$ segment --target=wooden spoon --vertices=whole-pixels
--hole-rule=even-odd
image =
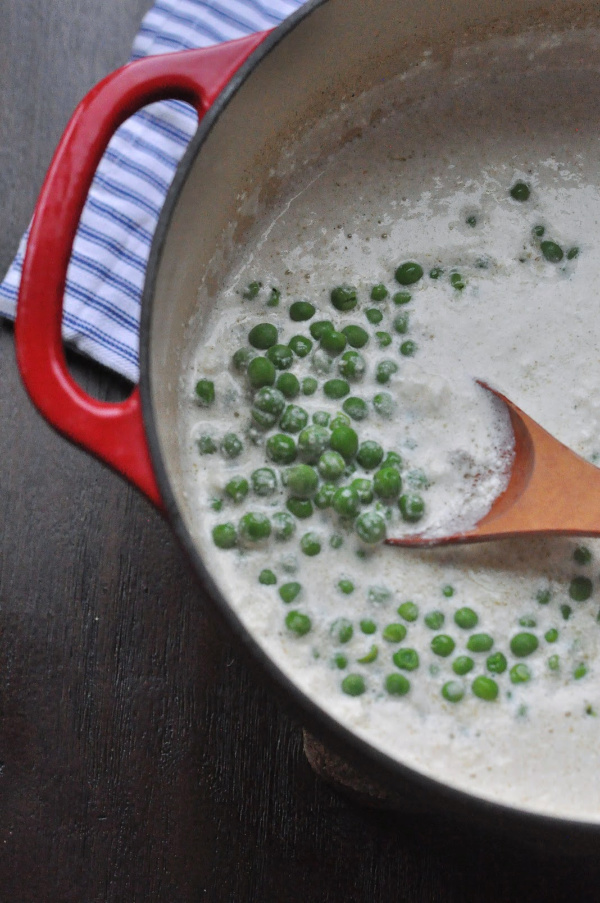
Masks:
[[[426,547],[479,542],[511,537],[554,534],[600,536],[600,469],[586,461],[557,440],[503,395],[479,380],[480,385],[504,402],[508,408],[514,435],[514,458],[508,485],[504,492],[497,497],[488,513],[470,530],[446,536],[411,535],[400,539],[387,539],[388,544],[409,547]]]

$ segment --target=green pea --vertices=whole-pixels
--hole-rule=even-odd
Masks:
[[[298,448],[301,456],[308,464],[317,463],[321,455],[328,447],[330,443],[330,434],[327,428],[316,425],[311,425],[302,430],[298,437]]]
[[[251,346],[259,350],[265,350],[276,344],[277,340],[277,328],[273,325],[269,323],[261,323],[253,327],[248,334],[248,341]]]
[[[341,285],[334,288],[331,292],[331,301],[334,307],[338,310],[344,312],[354,309],[357,303],[357,294],[356,290],[353,286],[345,285]]]
[[[488,634],[484,633],[479,633],[475,634],[472,634],[469,638],[466,645],[468,650],[475,653],[486,652],[492,648],[494,642],[492,637]]]
[[[396,651],[392,657],[395,665],[402,670],[412,671],[418,669],[420,662],[417,651],[411,648],[406,647]]]
[[[274,307],[278,306],[281,298],[281,293],[279,289],[275,287],[271,287],[270,293],[266,303],[270,307]]]
[[[398,471],[402,470],[404,466],[404,462],[401,456],[397,452],[393,451],[388,451],[385,456],[385,458],[382,462],[384,467],[395,467]]]
[[[394,401],[391,395],[386,392],[382,392],[375,395],[373,399],[373,406],[376,412],[381,416],[385,418],[391,417],[394,411]]]
[[[535,237],[541,238],[545,233],[545,227],[542,225],[537,225],[533,227],[532,232]]]
[[[559,263],[563,258],[563,250],[558,244],[550,240],[545,240],[541,242],[540,248],[545,259],[551,263]]]
[[[349,416],[343,412],[339,411],[335,416],[329,425],[330,430],[332,431],[340,426],[351,426],[351,420]]]
[[[288,343],[288,346],[297,357],[304,358],[310,353],[313,343],[308,337],[301,335],[294,335]]]
[[[251,475],[251,480],[253,491],[260,496],[270,496],[275,492],[277,485],[276,473],[271,468],[263,467],[255,470]]]
[[[258,356],[250,360],[247,369],[248,378],[252,387],[258,389],[262,387],[271,386],[274,384],[276,376],[275,365],[267,358],[262,356]]]
[[[360,507],[360,500],[357,491],[348,486],[337,489],[333,497],[332,505],[337,514],[343,517],[354,517],[357,513]]]
[[[342,353],[347,345],[347,338],[345,334],[332,329],[323,331],[320,340],[321,347],[330,354],[334,356]]]
[[[443,634],[437,634],[431,641],[430,645],[433,652],[437,655],[443,657],[447,657],[452,654],[455,648],[455,641],[450,636]]]
[[[473,694],[484,701],[493,701],[497,699],[499,691],[499,687],[494,679],[483,676],[477,676],[471,685]]]
[[[260,584],[267,585],[275,585],[277,582],[277,578],[275,574],[272,570],[268,569],[264,569],[260,572],[258,580]]]
[[[409,324],[409,316],[408,312],[404,312],[397,315],[394,319],[393,323],[396,333],[401,334],[405,334],[408,332]]]
[[[258,281],[251,281],[247,286],[243,292],[242,297],[246,300],[253,300],[259,293],[262,287],[262,283]]]
[[[219,548],[224,549],[229,549],[234,547],[237,543],[237,534],[234,524],[227,522],[229,523],[220,524],[214,527],[212,531],[212,536],[214,544]]]
[[[291,304],[289,311],[290,318],[295,322],[306,321],[310,319],[314,316],[316,309],[311,303],[304,301],[297,301]]]
[[[324,479],[330,481],[335,481],[342,475],[346,466],[343,457],[337,452],[329,450],[324,452],[320,457],[317,466],[319,472]]]
[[[347,381],[342,379],[335,378],[325,382],[323,388],[324,394],[331,399],[339,399],[349,394],[350,387]]]
[[[585,664],[581,663],[574,669],[573,674],[574,679],[578,680],[585,676],[589,672]]]
[[[316,507],[321,510],[331,506],[333,501],[333,497],[336,491],[336,486],[332,483],[326,482],[319,487],[315,495],[313,500]]]
[[[532,628],[530,627],[536,627],[537,623],[536,619],[531,616],[524,616],[519,618],[518,622],[520,626]]]
[[[363,633],[367,635],[371,635],[375,633],[377,629],[375,622],[370,619],[364,619],[360,621],[360,627]]]
[[[462,655],[456,658],[452,664],[452,668],[455,673],[460,676],[466,675],[468,673],[472,670],[475,664],[474,660],[468,656]]]
[[[272,515],[273,532],[274,538],[279,541],[284,541],[290,539],[293,535],[296,529],[296,525],[294,520],[291,515],[286,512],[278,512]]]
[[[424,515],[425,509],[425,503],[421,495],[414,493],[406,493],[401,496],[398,503],[401,514],[403,519],[408,522],[417,522]]]
[[[523,663],[518,663],[511,668],[509,672],[510,679],[513,684],[516,684],[528,682],[531,678],[531,672],[527,665]]]
[[[290,604],[297,598],[300,593],[302,588],[300,583],[292,581],[281,585],[279,592],[280,597],[285,604]]]
[[[353,633],[353,627],[351,622],[344,618],[338,618],[333,624],[330,631],[335,640],[343,644],[347,643],[352,639]]]
[[[286,407],[281,417],[279,424],[280,428],[286,432],[293,433],[299,432],[305,428],[308,422],[308,414],[304,408],[293,404]]]
[[[325,411],[317,411],[313,413],[312,418],[314,424],[325,427],[328,426],[330,419],[330,414]]]
[[[300,547],[302,552],[309,557],[313,557],[320,553],[321,549],[321,544],[320,537],[315,532],[308,532],[300,539]]]
[[[441,267],[435,267],[430,270],[429,274],[430,278],[436,280],[440,278],[443,275],[444,271]]]
[[[273,364],[277,370],[287,370],[292,366],[293,360],[293,355],[291,349],[286,345],[280,344],[276,344],[267,349],[267,357]]]
[[[364,374],[366,367],[365,359],[355,350],[343,353],[338,364],[338,369],[341,375],[347,379],[356,380],[361,379]]]
[[[252,543],[259,542],[268,538],[271,532],[271,524],[269,518],[262,513],[254,512],[249,512],[241,517],[239,524],[239,535],[244,541]]]
[[[567,604],[561,604],[560,607],[560,611],[562,616],[564,620],[568,620],[572,613],[572,607]]]
[[[383,384],[387,383],[390,379],[398,370],[398,365],[392,360],[383,360],[377,364],[375,377],[378,383]]]
[[[400,642],[405,639],[407,632],[406,627],[400,623],[391,623],[386,626],[383,631],[382,634],[383,639],[391,643],[395,643]]]
[[[438,610],[436,610],[425,614],[424,621],[426,626],[433,630],[439,630],[443,626],[445,621],[445,617],[444,613]]]
[[[196,383],[195,390],[196,401],[202,406],[209,406],[213,404],[215,399],[215,387],[213,381],[206,379],[201,379]]]
[[[313,395],[317,391],[318,383],[316,379],[312,377],[305,377],[302,381],[301,385],[303,394],[309,396]]]
[[[576,259],[579,253],[579,248],[577,247],[572,247],[567,251],[566,256],[568,260],[571,260]]]
[[[371,470],[377,467],[383,459],[384,452],[382,447],[376,442],[372,440],[368,440],[360,444],[356,456],[357,463],[366,470]]]
[[[352,396],[344,400],[342,407],[344,411],[351,419],[359,422],[367,418],[369,411],[367,403],[362,399],[356,396]]]
[[[300,384],[298,379],[293,373],[283,373],[278,376],[275,385],[277,390],[281,392],[286,399],[292,399],[297,397],[300,391]]]
[[[346,656],[338,652],[334,657],[333,662],[336,667],[341,670],[347,667],[348,661]]]
[[[217,445],[213,438],[207,435],[204,435],[198,438],[197,444],[198,450],[201,455],[214,454],[217,450]]]
[[[410,691],[410,682],[403,674],[393,673],[387,675],[385,679],[385,688],[390,695],[395,696],[404,696]]]
[[[497,652],[487,657],[486,666],[490,672],[500,674],[505,672],[507,667],[507,659],[501,652]]]
[[[309,327],[312,338],[318,341],[321,339],[323,332],[334,330],[334,324],[329,320],[321,320],[315,321]]]
[[[479,619],[476,613],[471,608],[465,607],[457,610],[454,615],[454,620],[457,625],[463,629],[473,629],[478,623]]]
[[[383,604],[389,601],[391,597],[391,592],[387,587],[375,585],[369,587],[367,593],[367,599],[369,603],[378,604]]]
[[[464,696],[464,688],[460,682],[452,680],[445,683],[442,688],[442,696],[448,701],[454,703],[460,702]]]
[[[378,646],[374,644],[371,647],[368,653],[362,657],[356,660],[361,664],[369,664],[373,662],[377,659],[378,655]]]
[[[454,588],[450,585],[445,585],[442,589],[442,594],[447,598],[451,598],[454,594]]]
[[[419,281],[423,276],[423,269],[419,264],[412,261],[407,261],[400,265],[395,272],[395,278],[398,283],[402,285],[411,285]]]
[[[530,195],[530,189],[528,185],[523,181],[519,180],[511,187],[510,192],[511,197],[516,200],[521,202],[529,200]]]
[[[466,284],[461,274],[455,272],[450,275],[450,282],[453,288],[458,291],[461,291],[465,288]]]
[[[246,348],[240,348],[232,355],[232,361],[235,369],[240,372],[244,372],[248,369],[249,362],[258,355],[254,349]]]
[[[549,643],[553,643],[557,641],[559,637],[559,631],[555,628],[550,628],[544,635],[545,640]]]
[[[310,618],[305,614],[295,611],[290,611],[285,618],[285,623],[287,628],[298,636],[300,637],[305,635],[310,631],[312,626]]]
[[[355,431],[350,427],[345,425],[335,426],[329,438],[329,443],[332,450],[339,452],[346,461],[350,460],[355,456],[358,449],[358,437]]]
[[[406,601],[399,606],[397,610],[399,615],[406,621],[411,623],[416,621],[419,613],[418,607],[413,601]]]
[[[390,334],[386,331],[377,331],[375,334],[378,344],[382,348],[387,347],[392,343],[392,338]]]
[[[369,342],[369,334],[361,327],[357,325],[348,325],[341,330],[346,337],[349,345],[354,348],[362,348]]]
[[[412,300],[412,296],[410,292],[406,291],[399,291],[393,295],[393,301],[395,305],[399,306],[404,305],[408,303]]]
[[[573,558],[578,564],[583,565],[587,565],[591,562],[592,558],[592,554],[590,549],[586,546],[580,545],[575,548],[573,552]]]
[[[373,325],[378,325],[382,321],[383,317],[382,313],[379,309],[375,308],[370,308],[366,310],[365,315],[369,323]]]
[[[394,499],[398,497],[402,488],[402,479],[400,474],[396,468],[392,467],[383,467],[376,471],[373,477],[373,487],[375,494],[384,499]]]
[[[248,480],[242,477],[234,477],[225,485],[225,492],[234,502],[238,503],[244,499],[247,495],[249,490],[249,485]]]
[[[286,475],[286,484],[289,491],[292,495],[299,499],[308,499],[315,493],[318,483],[318,475],[314,468],[306,464],[298,464],[290,468]]]
[[[373,492],[372,483],[369,479],[363,478],[357,478],[352,481],[350,485],[358,494],[362,504],[370,504],[373,500]]]
[[[510,642],[510,647],[512,654],[518,657],[524,657],[528,656],[537,650],[539,643],[538,639],[534,634],[527,632],[523,632],[513,636]]]
[[[338,581],[338,587],[343,594],[348,595],[353,594],[355,587],[351,580],[343,578]]]
[[[294,497],[287,498],[286,505],[287,509],[296,517],[300,519],[305,519],[311,516],[313,512],[313,506],[310,499],[306,499]]]
[[[383,301],[389,294],[387,289],[385,285],[381,283],[373,286],[371,290],[370,295],[371,300],[379,302]]]
[[[341,690],[347,695],[354,697],[362,695],[366,690],[365,682],[362,676],[357,674],[348,674],[341,683]]]
[[[358,517],[355,524],[356,531],[360,539],[367,544],[372,545],[380,542],[384,540],[386,536],[386,525],[384,520],[380,515],[375,512],[365,512]]]
[[[272,436],[267,440],[266,447],[267,457],[276,464],[291,464],[296,459],[297,453],[296,445],[292,437],[281,433]]]
[[[560,660],[558,655],[554,654],[548,658],[547,662],[548,668],[552,671],[558,671],[560,668]]]
[[[221,442],[221,450],[225,456],[231,459],[238,457],[243,450],[243,444],[236,434],[232,433],[228,433],[223,438]]]
[[[575,601],[582,602],[588,600],[592,594],[593,590],[592,582],[589,578],[582,576],[577,576],[571,580],[569,587],[569,596]]]
[[[545,605],[549,603],[551,598],[551,593],[549,589],[541,589],[536,593],[536,598],[539,604],[543,604]]]
[[[338,533],[333,533],[330,538],[329,544],[332,549],[337,549],[341,548],[344,542],[343,536]]]

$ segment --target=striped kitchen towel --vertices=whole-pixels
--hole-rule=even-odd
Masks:
[[[141,296],[150,248],[160,211],[178,164],[198,124],[194,109],[179,101],[167,101],[148,106],[125,122],[113,137],[98,168],[80,222],[67,275],[62,335],[71,346],[136,383],[138,378],[138,338]],[[133,46],[131,60],[150,55],[202,47],[274,27],[300,6],[304,0],[158,0],[143,20]],[[27,232],[0,288],[0,315],[14,318],[27,237]]]

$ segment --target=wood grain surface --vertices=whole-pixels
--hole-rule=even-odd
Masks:
[[[22,390],[15,364],[11,327],[1,326],[0,343],[0,903],[185,903],[202,900],[211,903],[330,903],[597,900],[600,875],[598,857],[566,857],[558,850],[530,850],[514,840],[467,826],[459,829],[443,818],[386,813],[359,806],[314,776],[303,755],[301,727],[290,720],[218,627],[168,527],[132,487],[55,434],[36,413]],[[103,75],[126,60],[133,35],[150,0],[3,0],[0,19],[0,266],[4,272],[30,216],[49,158],[76,102]],[[73,370],[89,391],[105,399],[122,397],[128,387],[101,369],[78,359]]]

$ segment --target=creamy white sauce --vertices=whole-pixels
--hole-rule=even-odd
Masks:
[[[287,491],[211,510],[231,475],[266,465],[264,444],[254,445],[246,436],[250,403],[245,381],[229,364],[256,322],[277,322],[283,344],[310,325],[289,321],[289,303],[306,298],[318,308],[314,319],[332,319],[338,328],[354,322],[369,330],[369,373],[354,392],[369,401],[377,391],[390,391],[397,405],[392,420],[381,419],[372,411],[356,432],[402,454],[406,473],[421,467],[429,479],[426,518],[411,527],[394,514],[387,535],[404,530],[441,532],[479,520],[504,485],[511,440],[504,409],[473,382],[485,378],[583,457],[596,462],[600,455],[600,319],[596,297],[600,280],[600,119],[597,35],[568,35],[528,44],[520,38],[460,54],[442,76],[427,56],[419,73],[392,86],[397,108],[363,129],[362,136],[292,179],[288,196],[261,217],[199,338],[190,330],[196,350],[184,378],[183,445],[197,540],[218,584],[249,631],[308,696],[374,746],[424,773],[484,797],[536,811],[589,820],[600,818],[600,708],[598,542],[585,541],[593,556],[587,566],[574,562],[575,539],[533,540],[420,552],[377,546],[368,550],[326,509],[299,523],[294,539],[250,550],[217,550],[210,535],[215,524],[237,520],[246,511],[284,511]],[[389,299],[378,305],[368,299],[371,286],[382,281],[394,293],[394,269],[405,260],[420,261],[426,275],[411,290],[409,336],[395,336],[391,323],[398,311]],[[465,650],[472,632],[489,633],[511,667],[522,660],[533,676],[522,685],[486,671],[486,655]],[[397,671],[391,656],[401,646],[417,649],[421,660],[406,697],[392,698],[383,690],[385,675]],[[199,456],[196,443],[201,434],[219,438],[233,430],[244,440],[244,453],[232,462],[217,454]],[[380,634],[386,623],[401,621],[396,607],[410,599],[420,613],[402,644],[388,644]],[[578,257],[554,265],[545,260],[531,228],[540,225],[565,249],[579,247]],[[340,315],[329,302],[330,288],[345,281],[358,287],[359,307]],[[509,639],[525,629],[539,637],[539,650],[523,660],[510,654]],[[209,409],[196,406],[192,387],[200,377],[214,380],[218,401]],[[311,616],[312,630],[300,639],[285,629],[284,618],[291,607]],[[470,690],[474,677],[485,674],[499,683],[496,702],[481,701]],[[326,400],[320,388],[314,396],[294,400],[308,411],[340,411],[342,402]],[[569,598],[569,581],[578,574],[593,580],[592,598],[580,603]],[[322,553],[310,559],[301,553],[298,539],[310,529],[323,536]],[[373,383],[374,361],[393,358],[400,368],[387,385]],[[345,696],[339,685],[347,673],[362,674],[368,690],[360,697]],[[457,646],[447,659],[430,651],[431,638],[439,632],[451,635]],[[340,616],[351,620],[355,630],[348,644],[335,643],[330,628]],[[473,632],[456,627],[452,614],[467,605],[480,615]],[[441,697],[441,686],[453,678],[465,684],[464,700],[453,704]],[[459,654],[470,654],[476,663],[472,673],[457,678],[450,665]],[[277,588],[294,579],[303,591],[291,606],[283,605]],[[508,190],[520,178],[531,187],[531,198],[519,204]],[[243,287],[256,278],[266,286],[254,301],[242,301]],[[445,627],[433,632],[423,621],[432,609],[445,613]],[[316,375],[311,356],[293,363],[296,376]],[[410,336],[419,346],[414,358],[398,355],[399,343]],[[271,284],[281,288],[281,306],[269,309],[265,303]],[[275,587],[258,584],[258,574],[268,566],[278,575]],[[385,318],[379,326],[368,325],[364,310],[379,306]],[[378,349],[373,335],[387,329],[394,339],[388,349]],[[345,596],[336,586],[344,575],[352,578],[356,590]],[[369,637],[358,626],[365,617],[377,621],[377,632]],[[332,550],[326,540],[335,530],[344,534],[344,546]],[[465,289],[455,291],[448,278],[455,269],[465,278]],[[359,664],[374,643],[379,647],[376,662]],[[389,597],[373,602],[372,587],[386,587]],[[344,671],[332,663],[337,652],[348,657]],[[480,60],[489,61],[487,79],[477,76]],[[560,632],[554,644],[543,639],[551,627]],[[445,275],[434,281],[427,274],[438,265]],[[536,620],[533,628],[518,626],[525,615]],[[559,655],[559,670],[547,667],[551,655]],[[551,601],[541,605],[536,596],[548,589]],[[578,680],[573,673],[583,664],[588,672]],[[560,607],[566,604],[573,610],[566,621]],[[521,70],[506,61],[521,59]]]

